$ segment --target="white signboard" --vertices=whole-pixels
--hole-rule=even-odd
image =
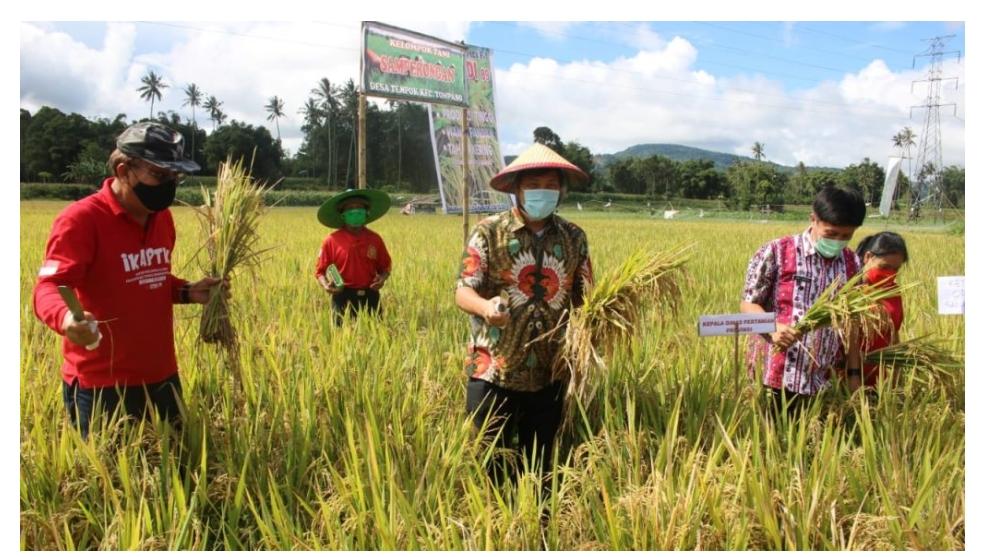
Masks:
[[[700,336],[716,336],[742,334],[772,333],[776,331],[775,313],[738,313],[740,314],[706,315],[699,317],[698,330]]]
[[[964,288],[964,276],[951,276],[949,277],[938,277],[938,302],[939,314],[944,315],[951,315],[964,314],[964,303],[965,299]]]

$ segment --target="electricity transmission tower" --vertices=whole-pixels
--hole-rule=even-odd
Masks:
[[[917,83],[927,83],[927,93],[924,104],[912,106],[909,113],[912,119],[914,109],[926,108],[923,129],[918,150],[916,179],[911,178],[912,189],[911,196],[910,219],[919,219],[921,207],[925,205],[931,206],[936,205],[939,212],[946,200],[943,189],[943,168],[941,144],[940,108],[950,106],[956,116],[956,103],[941,103],[941,92],[944,82],[953,80],[957,90],[958,84],[958,77],[942,77],[944,56],[957,53],[959,63],[961,54],[958,50],[944,51],[946,43],[956,35],[946,35],[924,40],[930,43],[926,52],[913,56],[913,68],[918,57],[930,57],[931,62],[926,79],[913,81],[910,92]]]

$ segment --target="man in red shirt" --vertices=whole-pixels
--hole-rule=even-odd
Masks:
[[[33,295],[35,315],[51,329],[63,336],[63,399],[71,421],[87,437],[96,408],[101,408],[111,415],[117,408],[133,417],[145,417],[152,407],[163,417],[178,423],[181,390],[174,348],[173,303],[206,303],[210,288],[221,280],[208,277],[192,284],[172,275],[171,257],[177,235],[169,208],[174,199],[179,173],[198,171],[199,165],[183,156],[183,136],[165,126],[148,121],[129,126],[117,139],[117,147],[110,156],[109,165],[115,175],[104,180],[100,191],[69,205],[54,221]],[[77,321],[58,292],[58,286],[72,287],[85,311],[83,321]]]
[[[331,198],[322,205],[318,212],[318,219],[324,226],[339,229],[327,236],[322,245],[316,267],[315,276],[321,286],[331,295],[337,324],[341,325],[343,316],[356,310],[365,309],[377,315],[381,312],[379,291],[391,273],[391,259],[382,238],[376,233],[366,227],[368,223],[376,220],[386,213],[390,205],[390,198],[386,193],[376,190],[361,189],[355,190],[350,189]],[[333,264],[343,280],[341,285],[337,285],[329,268]]]

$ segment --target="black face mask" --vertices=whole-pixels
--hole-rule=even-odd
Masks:
[[[177,179],[173,178],[155,185],[148,185],[138,181],[132,187],[134,193],[145,208],[152,212],[162,211],[172,205],[176,195]]]

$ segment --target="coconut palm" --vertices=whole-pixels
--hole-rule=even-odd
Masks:
[[[320,125],[322,113],[320,108],[314,98],[308,98],[307,102],[302,107],[298,112],[304,116],[306,131],[315,129]]]
[[[215,131],[216,123],[218,120],[217,116],[221,113],[221,106],[223,103],[217,99],[214,95],[210,95],[202,107],[209,112],[210,118],[213,122],[213,131]]]
[[[335,97],[338,88],[332,85],[328,78],[320,78],[317,87],[311,90],[312,94],[321,101],[322,114],[326,116],[326,127],[328,135],[328,168],[327,178],[330,184],[334,180],[333,155],[333,130],[334,126],[333,117],[336,113],[339,107],[338,101]]]
[[[284,101],[275,95],[269,99],[268,104],[264,107],[269,113],[267,120],[269,121],[274,120],[276,125],[278,142],[280,142],[279,119],[280,117],[284,117]]]
[[[764,147],[765,145],[757,141],[754,144],[752,148],[752,152],[755,159],[758,161],[762,160],[764,157]]]
[[[917,144],[915,142],[916,135],[909,126],[905,126],[903,129],[892,137],[893,145],[899,149],[899,155],[907,160],[907,178],[912,182],[912,160],[910,156],[910,149]],[[911,203],[913,202],[911,191]]]
[[[318,129],[321,124],[322,111],[318,104],[314,98],[309,97],[306,102],[298,112],[304,116],[304,123],[301,130],[306,134],[313,134]],[[314,165],[316,157],[316,153],[312,152],[312,164]],[[311,175],[314,176],[314,169],[311,169]]]
[[[203,92],[194,83],[190,83],[184,90],[186,96],[185,100],[182,104],[182,106],[191,106],[192,112],[192,119],[193,129],[191,147],[192,158],[194,159],[195,155],[195,138],[197,130],[197,122],[195,113],[195,109],[197,106],[201,106],[202,97],[204,96]]]
[[[149,100],[151,104],[150,113],[150,119],[153,119],[153,108],[155,100],[161,100],[162,96],[162,91],[169,86],[163,82],[163,77],[158,75],[151,69],[148,74],[141,78],[143,85],[137,89],[142,99]]]

